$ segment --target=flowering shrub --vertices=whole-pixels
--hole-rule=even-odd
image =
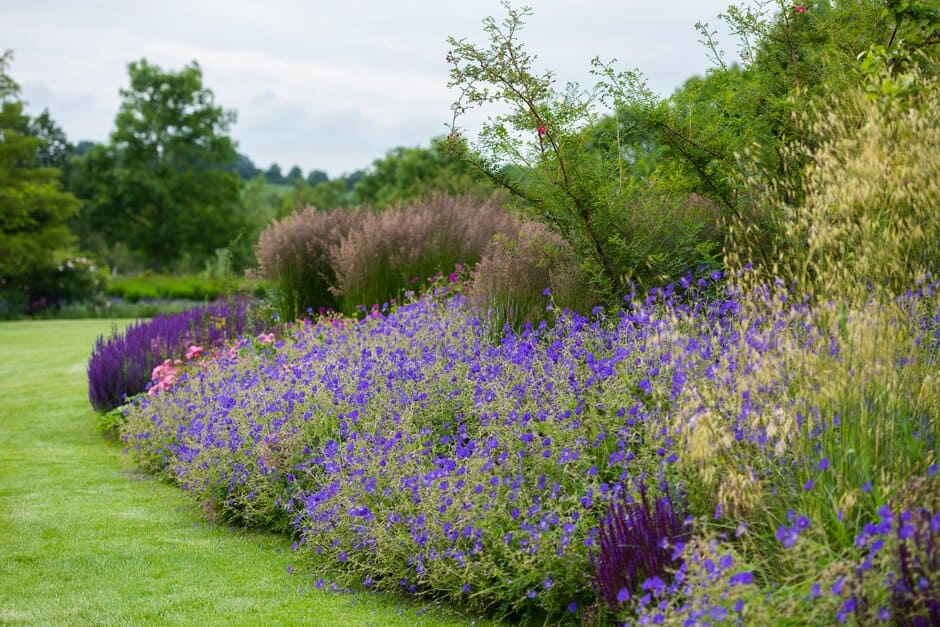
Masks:
[[[264,326],[261,321],[250,319],[246,301],[221,302],[197,307],[178,314],[156,316],[151,320],[134,323],[121,333],[115,331],[110,338],[98,337],[87,367],[89,386],[89,400],[97,411],[107,411],[125,403],[128,398],[144,391],[152,376],[154,368],[165,360],[182,357],[188,345],[190,353],[195,349],[204,350],[204,346],[217,346],[248,331],[259,332]],[[200,342],[201,346],[191,346],[195,342]]]
[[[338,583],[421,593],[514,617],[564,622],[608,611],[596,598],[590,556],[613,552],[607,512],[646,484],[676,486],[695,522],[680,539],[679,514],[662,503],[624,512],[643,542],[651,559],[614,592],[620,619],[640,622],[764,620],[807,612],[822,624],[836,619],[851,589],[844,579],[858,553],[854,538],[909,478],[935,475],[940,399],[935,338],[939,327],[935,286],[925,284],[905,299],[850,308],[802,303],[781,287],[703,300],[709,282],[685,278],[611,314],[558,314],[558,320],[494,338],[461,295],[435,293],[356,323],[306,322],[258,350],[247,338],[205,367],[183,374],[169,392],[140,398],[129,410],[123,436],[134,458],[178,482],[215,515],[297,534],[299,562],[334,573]],[[810,601],[814,584],[836,590]]]

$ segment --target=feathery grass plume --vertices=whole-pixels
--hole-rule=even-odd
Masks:
[[[333,250],[332,258],[337,278],[336,294],[341,296],[345,313],[353,313],[357,307],[383,303],[399,295],[401,291],[420,287],[420,282],[439,272],[449,273],[458,264],[472,265],[479,260],[486,246],[495,234],[518,231],[518,221],[503,208],[490,201],[482,202],[469,198],[439,194],[419,202],[376,213],[364,212],[361,220]]]
[[[940,197],[936,192],[940,183],[940,81],[922,74],[914,67],[902,76],[877,75],[878,96],[863,86],[835,96],[816,111],[803,115],[799,123],[804,141],[785,147],[793,162],[807,164],[801,174],[777,172],[749,177],[746,186],[754,196],[755,211],[762,212],[771,230],[779,234],[771,260],[756,255],[754,226],[732,225],[725,249],[729,267],[740,270],[752,263],[758,265],[760,282],[777,275],[793,281],[818,299],[828,299],[838,295],[865,299],[873,291],[884,291],[888,298],[909,288],[928,271],[935,275],[940,267],[940,220]]]
[[[470,303],[488,318],[491,329],[499,333],[507,322],[513,330],[519,331],[525,323],[537,323],[546,318],[546,306],[549,302],[544,292],[548,290],[555,305],[560,308],[581,312],[587,312],[595,303],[590,286],[590,277],[582,271],[575,253],[566,241],[539,223],[524,222],[516,234],[498,236],[491,242],[477,266],[470,294]]]
[[[336,276],[330,251],[340,244],[343,238],[366,215],[358,211],[340,208],[327,211],[321,211],[312,206],[273,223],[262,232],[256,251],[261,274],[273,284],[276,308],[284,321],[291,321],[304,316],[309,309],[336,309],[337,301],[332,289],[336,286]]]

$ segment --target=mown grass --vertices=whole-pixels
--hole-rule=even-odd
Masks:
[[[287,573],[293,557],[288,538],[228,528],[206,522],[184,494],[137,471],[123,456],[120,445],[104,442],[96,427],[97,417],[88,405],[85,366],[95,336],[110,331],[110,320],[4,322],[0,327],[0,623],[58,624],[67,623],[147,623],[375,625],[459,625],[470,620],[439,608],[429,610],[398,597],[368,593],[338,594],[315,589],[312,576]]]

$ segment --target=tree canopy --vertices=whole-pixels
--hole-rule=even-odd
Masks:
[[[110,247],[121,242],[140,253],[150,266],[160,269],[170,268],[185,255],[205,258],[237,236],[243,224],[240,208],[241,179],[234,169],[239,157],[228,133],[236,114],[217,105],[212,91],[204,86],[200,67],[195,61],[178,71],[166,71],[143,60],[128,64],[130,85],[120,91],[122,100],[109,144],[89,149],[82,161],[78,178],[79,192],[87,201],[83,217],[84,233],[101,233]]]
[[[51,140],[34,133],[33,121],[24,112],[24,106],[19,97],[19,87],[8,73],[8,66],[13,57],[12,50],[0,54],[0,292],[28,288],[29,277],[52,268],[74,239],[67,226],[67,221],[75,215],[79,204],[76,198],[60,188],[58,173],[48,155],[53,153]],[[42,117],[43,123],[56,128],[45,111]]]

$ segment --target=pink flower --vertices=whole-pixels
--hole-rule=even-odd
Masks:
[[[538,127],[537,131],[539,136],[542,136],[546,134],[546,126],[543,124]]]
[[[191,345],[188,349],[185,356],[187,360],[192,360],[197,358],[203,355],[204,351],[204,347],[196,345]]]
[[[801,14],[806,12],[806,6],[804,5],[795,5],[794,8],[796,12]]]

